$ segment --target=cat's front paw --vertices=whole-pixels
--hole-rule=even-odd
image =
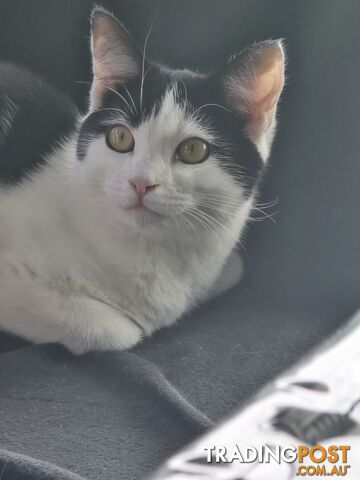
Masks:
[[[126,328],[126,332],[123,331],[119,332],[112,331],[92,339],[86,338],[67,338],[61,342],[69,351],[75,355],[81,355],[93,351],[120,351],[129,349],[141,341],[143,334],[142,330],[136,326],[133,328]]]
[[[67,348],[76,355],[80,355],[90,351],[100,351],[123,350],[129,349],[138,343],[142,338],[144,333],[142,328],[136,323],[118,310],[108,305],[93,299],[86,299],[83,305],[88,313],[87,318],[77,318],[77,324],[61,342]]]

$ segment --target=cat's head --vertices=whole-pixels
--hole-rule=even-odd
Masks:
[[[94,76],[90,96],[91,100],[90,109],[81,126],[77,150],[79,175],[120,221],[142,228],[152,224],[169,226],[182,224],[184,228],[215,228],[217,222],[223,225],[232,221],[253,193],[269,154],[275,130],[277,105],[284,83],[284,53],[281,41],[269,41],[253,45],[229,61],[224,67],[212,74],[201,74],[186,70],[174,70],[150,61],[146,55],[146,42],[143,50],[139,51],[123,26],[109,12],[97,7],[92,14],[92,39],[91,44]]]

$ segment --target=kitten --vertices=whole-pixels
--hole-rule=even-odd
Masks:
[[[217,72],[207,75],[185,70],[173,70],[148,60],[136,47],[124,27],[107,11],[97,7],[93,12],[91,45],[94,77],[90,93],[90,110],[83,118],[79,116],[71,102],[29,72],[8,64],[0,66],[0,172],[0,328],[38,343],[59,342],[75,353],[97,350],[129,348],[160,327],[171,324],[195,304],[232,286],[237,279],[237,261],[228,260],[243,230],[253,205],[259,179],[267,161],[275,130],[277,105],[284,83],[284,55],[281,41],[270,41],[254,45],[238,55]],[[227,261],[229,268],[219,277]]]

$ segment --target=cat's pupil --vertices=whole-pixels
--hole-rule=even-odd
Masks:
[[[194,147],[193,149],[193,144],[189,144],[191,145],[186,145],[185,148],[185,153],[187,154],[189,154],[193,153]]]

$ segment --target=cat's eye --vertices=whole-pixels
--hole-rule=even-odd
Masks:
[[[194,138],[189,138],[180,143],[176,150],[175,157],[181,161],[188,164],[196,164],[200,163],[204,161],[209,157],[210,153],[210,148],[209,144],[205,141],[197,137],[192,137]]]
[[[108,132],[106,137],[107,145],[112,149],[118,152],[123,153],[131,152],[134,148],[135,144],[135,140],[132,133],[131,133],[130,129],[123,125],[118,125],[112,127]]]

